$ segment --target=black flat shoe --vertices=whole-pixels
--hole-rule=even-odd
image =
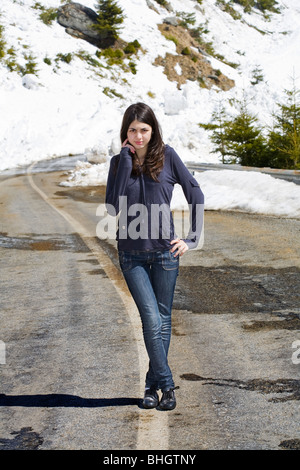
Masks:
[[[164,410],[173,410],[176,406],[176,400],[174,390],[179,388],[180,387],[175,387],[168,390],[164,391],[159,405],[159,409]]]
[[[151,389],[145,389],[145,396],[144,394],[143,404],[144,408],[150,409],[151,408],[155,408],[157,407],[159,403],[159,398],[156,389],[149,388]]]

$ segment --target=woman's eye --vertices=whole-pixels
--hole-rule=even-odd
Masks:
[[[133,134],[137,132],[137,130],[135,129],[129,129],[129,133],[133,133]],[[141,129],[140,132],[145,133],[149,132],[149,129]]]

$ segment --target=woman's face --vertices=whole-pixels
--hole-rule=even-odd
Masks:
[[[152,128],[150,125],[134,120],[130,125],[127,132],[127,137],[130,144],[137,150],[135,151],[142,150],[147,150],[148,145],[151,139],[152,133]]]

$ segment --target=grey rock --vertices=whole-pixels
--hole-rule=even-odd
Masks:
[[[111,38],[108,37],[108,34],[101,34],[93,28],[97,23],[97,13],[92,9],[78,3],[71,3],[62,6],[58,10],[57,21],[61,26],[65,27],[67,33],[74,37],[82,39],[98,47],[108,47],[112,42]]]
[[[168,24],[174,26],[178,26],[179,22],[178,18],[175,16],[170,16],[172,17],[168,17],[164,18],[163,23]]]

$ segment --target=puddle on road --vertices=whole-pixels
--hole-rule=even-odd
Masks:
[[[91,271],[88,271],[88,274],[93,275],[102,275],[100,276],[108,278],[107,277],[106,273],[103,269],[99,268],[100,269],[95,269]]]
[[[56,234],[39,235],[31,234],[27,234],[22,237],[11,237],[4,233],[0,233],[0,248],[39,251],[54,251],[61,250],[85,253],[90,251],[77,233],[60,235]]]
[[[292,330],[300,330],[300,309],[294,309],[294,312],[290,311],[286,312],[285,311],[281,312],[271,312],[279,317],[273,320],[255,320],[248,324],[242,325],[242,328],[247,331],[251,332],[266,330],[275,330],[279,329]]]
[[[88,186],[86,187],[76,187],[66,188],[63,190],[55,192],[55,196],[62,198],[70,198],[76,201],[85,202],[94,202],[99,204],[105,202],[105,198],[106,186]]]
[[[14,431],[9,434],[16,436],[11,439],[0,438],[0,450],[38,450],[39,446],[43,444],[43,438],[37,433],[33,431],[31,427],[25,427],[18,431]]]
[[[296,438],[296,439],[285,440],[280,443],[279,446],[280,447],[284,449],[291,450],[300,450],[300,439]]]
[[[234,387],[245,390],[252,391],[256,391],[267,394],[285,394],[284,396],[271,398],[269,401],[274,402],[285,402],[291,400],[300,400],[300,380],[294,379],[279,379],[275,380],[257,379],[253,379],[246,381],[234,379],[205,378],[193,373],[187,373],[180,376],[183,379],[189,381],[200,381],[204,382],[204,385],[212,385]]]
[[[188,311],[194,314],[236,314],[248,312],[265,313],[279,313],[282,317],[280,322],[254,322],[246,328],[252,330],[263,328],[279,328],[298,329],[300,322],[300,310],[294,307],[299,306],[300,296],[300,270],[295,267],[276,269],[268,267],[238,266],[213,267],[193,266],[181,266],[174,297],[174,309]],[[289,316],[280,314],[282,311],[291,312]]]

